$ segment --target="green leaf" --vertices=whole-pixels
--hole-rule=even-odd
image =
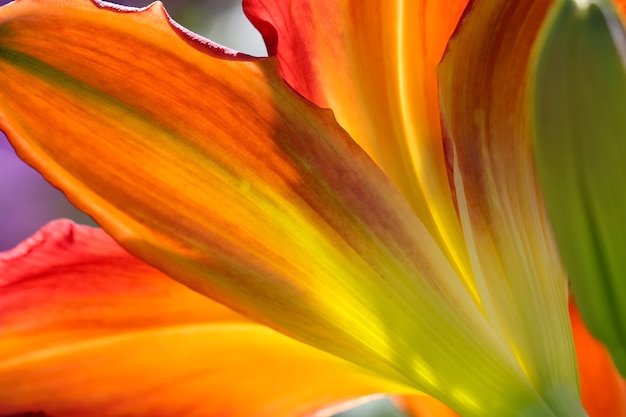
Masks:
[[[531,88],[535,141],[535,157],[542,190],[563,261],[569,273],[576,300],[591,332],[608,347],[622,375],[626,375],[626,117],[626,38],[622,24],[610,1],[579,1],[565,0],[556,4],[544,27],[542,36],[536,44],[534,78]]]

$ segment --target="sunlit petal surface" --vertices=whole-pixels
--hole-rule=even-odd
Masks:
[[[598,341],[594,339],[586,328],[573,302],[570,302],[569,308],[578,362],[581,385],[581,393],[583,405],[589,417],[623,417],[626,413],[626,383],[617,371],[607,350]],[[426,396],[413,395],[409,396],[396,397],[396,401],[399,407],[411,417],[454,417],[459,416],[437,400]]]
[[[88,1],[21,0],[0,9],[0,124],[22,157],[62,189],[131,252],[193,288],[283,332],[352,361],[393,380],[436,396],[467,415],[504,415],[528,407],[549,414],[503,340],[487,323],[446,256],[399,192],[335,122],[331,114],[305,101],[280,80],[275,59],[255,60],[225,50],[174,28],[158,4],[140,13]]]
[[[432,1],[374,0],[370,1],[350,0],[294,1],[244,0],[244,10],[265,37],[270,54],[278,56],[281,73],[289,84],[306,97],[321,106],[333,109],[338,121],[369,154],[401,190],[463,278],[470,291],[474,291],[474,285],[447,178],[441,134],[435,70],[467,0]]]
[[[391,385],[364,374],[348,363],[285,337],[265,327],[250,322],[224,307],[186,288],[129,255],[101,230],[75,225],[66,220],[49,224],[15,250],[0,254],[0,416],[36,410],[57,417],[79,417],[228,416],[239,417],[262,416],[302,416],[352,398],[392,389]]]
[[[507,339],[530,380],[557,411],[565,404],[574,404],[578,389],[575,358],[567,312],[567,284],[550,231],[536,184],[529,132],[526,93],[530,50],[550,2],[529,0],[516,1],[476,0],[468,10],[440,68],[440,81],[442,114],[458,206],[469,247],[473,248],[470,254],[480,296],[486,314],[492,325]]]

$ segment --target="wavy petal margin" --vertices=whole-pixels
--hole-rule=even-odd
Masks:
[[[463,277],[468,288],[475,294],[470,266],[448,183],[442,142],[437,92],[436,69],[448,41],[468,0],[432,1],[369,0],[365,2],[358,0],[298,0],[292,1],[244,0],[244,11],[263,35],[270,53],[278,58],[281,74],[294,89],[316,104],[333,109],[338,121],[368,153],[399,188]]]
[[[297,96],[279,77],[275,59],[256,60],[230,53],[187,33],[171,22],[159,3],[139,12],[84,0],[19,0],[0,9],[0,124],[19,153],[94,218],[130,252],[192,288],[289,335],[361,365],[384,376],[430,394],[469,415],[499,414],[541,403],[501,340],[488,326],[451,265],[403,197],[329,114]]]
[[[568,404],[575,404],[579,389],[575,357],[567,308],[567,283],[551,233],[535,179],[526,92],[531,48],[550,5],[549,1],[522,0],[513,2],[502,0],[474,0],[468,9],[460,27],[450,43],[448,52],[439,70],[442,116],[459,210],[467,239],[480,297],[487,316],[494,328],[503,333],[529,378],[556,410],[566,407],[565,414],[574,415],[581,410],[567,410]]]
[[[68,221],[57,221],[46,226],[37,234],[12,251],[0,255],[0,415],[38,411],[50,416],[137,417],[200,416],[204,417],[229,415],[235,417],[268,416],[291,417],[309,415],[336,403],[390,389],[392,385],[364,374],[348,363],[285,337],[263,326],[251,323],[232,311],[192,291],[129,255],[101,230],[76,225]]]

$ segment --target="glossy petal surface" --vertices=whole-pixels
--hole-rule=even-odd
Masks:
[[[276,60],[246,61],[174,28],[158,4],[140,14],[85,0],[21,0],[0,9],[0,124],[22,157],[39,169],[132,253],[193,288],[283,332],[352,361],[389,378],[432,394],[470,415],[490,412],[500,415],[541,401],[523,378],[514,357],[488,325],[445,256],[411,208],[374,164],[335,122],[331,114],[309,104],[287,87],[276,73]]]
[[[468,10],[440,68],[440,82],[442,114],[458,206],[469,247],[475,248],[470,254],[480,296],[487,316],[494,327],[504,335],[531,381],[557,411],[564,404],[575,404],[578,388],[575,358],[567,312],[567,284],[552,237],[536,184],[529,131],[526,92],[531,48],[551,2],[530,0],[516,1],[475,0]]]
[[[334,357],[287,338],[265,327],[249,322],[230,310],[190,290],[129,255],[101,230],[75,225],[67,221],[59,221],[48,225],[32,238],[14,250],[0,255],[0,395],[0,415],[38,410],[54,417],[185,416],[303,416],[340,401],[394,388],[389,385],[357,371],[355,367]]]
[[[464,279],[470,291],[475,291],[468,260],[448,184],[441,136],[435,68],[468,0],[431,1],[374,0],[365,2],[357,0],[298,0],[292,1],[244,0],[244,10],[264,36],[270,53],[278,57],[281,73],[289,84],[306,97],[321,106],[333,109],[338,121],[368,153],[401,190]]]

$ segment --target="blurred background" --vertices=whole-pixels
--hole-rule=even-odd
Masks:
[[[41,226],[54,219],[61,218],[70,218],[79,223],[95,225],[91,218],[73,207],[60,191],[51,186],[35,171],[18,159],[5,137],[0,131],[0,251],[8,250],[37,231]],[[266,56],[266,50],[260,35],[244,16],[241,7],[241,0],[163,0],[164,5],[173,18],[187,28],[225,46],[256,56]],[[403,415],[389,400],[383,399],[361,405],[347,412],[335,415],[343,417],[402,417]],[[151,1],[139,0],[124,0],[116,2],[129,6],[142,7],[148,5]],[[0,0],[0,6],[9,2],[5,0]]]

